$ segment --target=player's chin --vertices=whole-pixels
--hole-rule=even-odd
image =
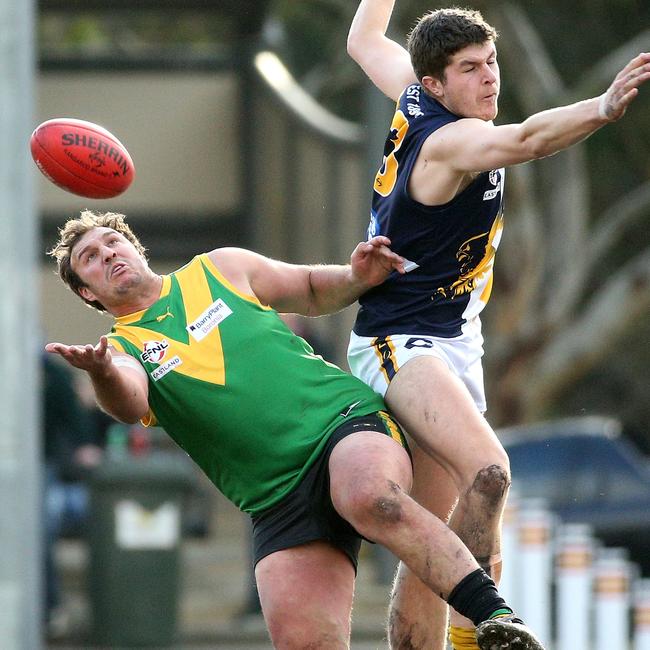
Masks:
[[[498,113],[498,109],[496,103],[492,104],[494,105],[489,106],[485,106],[482,108],[480,117],[485,121],[492,121],[496,118]]]
[[[477,106],[477,112],[479,112],[482,119],[487,120],[493,120],[496,116],[498,112],[498,95],[493,94],[480,99]]]

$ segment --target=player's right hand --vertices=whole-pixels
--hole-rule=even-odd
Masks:
[[[45,350],[50,353],[58,354],[72,366],[90,373],[100,375],[110,367],[112,360],[111,352],[108,346],[108,340],[106,336],[102,336],[96,345],[89,344],[83,345],[68,345],[56,342],[49,343],[45,346]]]

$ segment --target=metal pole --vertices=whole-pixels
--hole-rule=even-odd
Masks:
[[[519,599],[519,613],[527,624],[533,629],[543,643],[549,644],[551,639],[551,606],[552,560],[552,541],[555,525],[554,516],[542,500],[522,499],[520,506],[519,523],[519,567],[525,577],[520,586]]]
[[[634,650],[650,650],[650,579],[646,578],[637,580],[634,587],[633,595],[634,629]]]
[[[556,594],[557,650],[588,650],[591,646],[591,614],[593,561],[595,542],[592,531],[589,526],[582,524],[566,524],[559,528],[556,540]]]
[[[521,569],[518,563],[518,516],[520,504],[515,488],[511,488],[504,511],[501,536],[501,551],[503,559],[503,566],[499,588],[500,593],[514,610],[519,612],[519,583],[518,579]]]
[[[594,613],[595,629],[594,650],[626,650],[629,646],[629,625],[631,577],[632,569],[625,550],[621,548],[603,548],[598,551],[594,564]]]
[[[38,319],[36,304],[36,229],[33,199],[32,176],[35,170],[29,158],[28,139],[32,129],[34,68],[33,38],[35,9],[33,0],[0,0],[0,134],[3,150],[0,160],[0,295],[0,333],[2,365],[0,400],[0,568],[0,634],[4,650],[33,650],[41,647],[41,591],[40,587],[41,561],[39,533],[40,492],[39,487],[39,393],[37,389]]]

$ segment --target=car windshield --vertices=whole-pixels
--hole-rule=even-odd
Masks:
[[[650,475],[639,459],[634,457],[622,440],[598,436],[588,436],[580,435],[525,441],[507,446],[517,490],[522,496],[542,496],[554,505],[564,505],[598,501],[619,501],[636,499],[643,494],[650,495]]]

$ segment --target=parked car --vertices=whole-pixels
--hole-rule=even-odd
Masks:
[[[514,488],[520,498],[538,497],[545,499],[552,510],[565,522],[580,522],[590,524],[596,536],[607,546],[620,546],[629,549],[631,559],[641,567],[644,576],[650,576],[650,459],[623,436],[621,424],[615,419],[600,417],[580,417],[501,429],[498,434],[510,457]]]

